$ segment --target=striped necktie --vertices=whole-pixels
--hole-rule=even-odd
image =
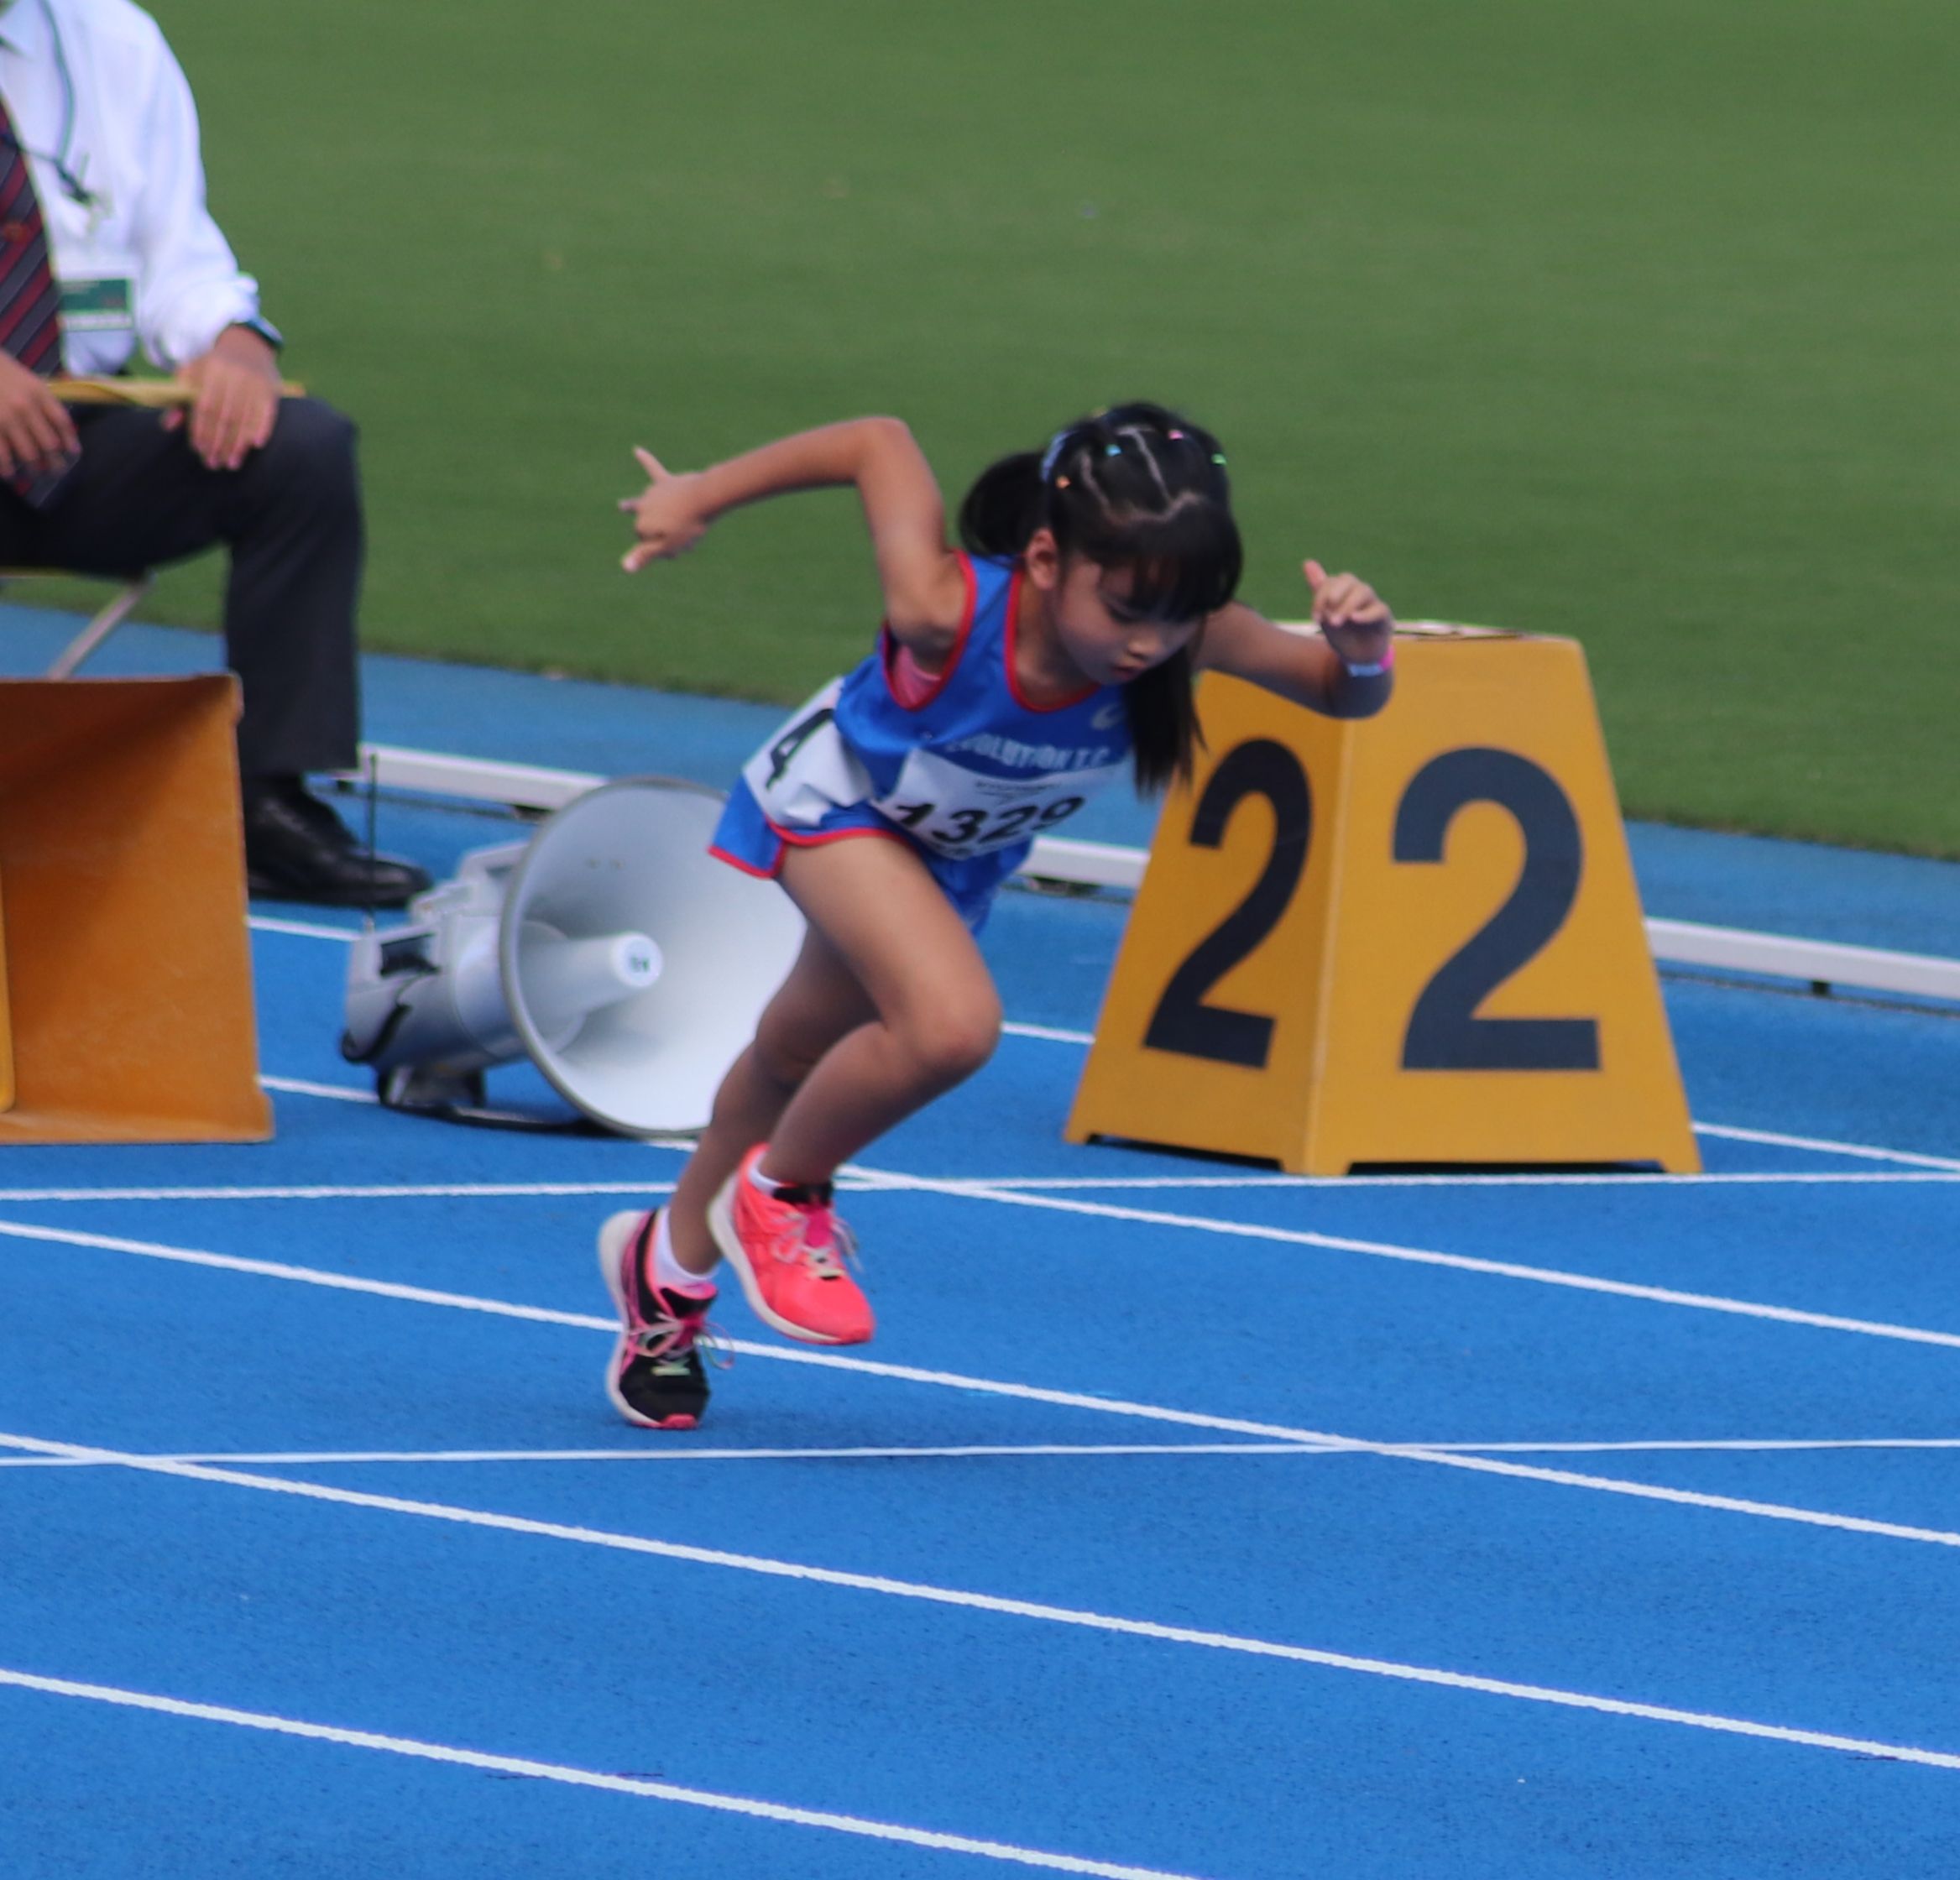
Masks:
[[[50,268],[43,217],[29,173],[28,154],[15,133],[3,101],[0,101],[0,348],[39,376],[52,377],[62,366],[58,290]],[[18,473],[5,481],[35,509],[46,505],[73,467],[72,462],[57,467]]]

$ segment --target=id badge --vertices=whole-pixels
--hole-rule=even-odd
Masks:
[[[128,276],[68,276],[60,282],[60,316],[64,330],[72,332],[115,332],[132,331],[134,326],[133,283]]]

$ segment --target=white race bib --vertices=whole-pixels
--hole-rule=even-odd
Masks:
[[[892,791],[870,798],[875,808],[931,850],[954,859],[979,855],[1050,832],[1079,810],[1092,794],[1126,773],[1127,760],[1101,767],[1029,776],[999,776],[978,771],[940,754],[916,749],[908,755]]]

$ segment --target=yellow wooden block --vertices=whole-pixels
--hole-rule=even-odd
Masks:
[[[228,674],[165,679],[0,681],[0,880],[5,882],[6,1036],[12,1055],[10,1101],[0,1108],[0,1143],[259,1141],[271,1134],[270,1110],[259,1082],[234,728],[238,687]]]
[[[1685,1172],[1700,1167],[1581,650],[1567,639],[1479,634],[1400,637],[1394,701],[1372,721],[1332,721],[1218,674],[1204,679],[1199,702],[1207,742],[1193,786],[1168,800],[1066,1131],[1071,1141],[1107,1136],[1261,1158],[1299,1172],[1341,1173],[1359,1163],[1649,1163]]]

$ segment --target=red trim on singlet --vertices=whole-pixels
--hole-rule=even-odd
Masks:
[[[760,868],[711,843],[707,853],[748,875],[760,880],[773,880],[781,866],[780,852],[774,865],[768,869]]]
[[[954,643],[943,667],[935,674],[927,675],[914,669],[916,676],[925,682],[928,690],[910,698],[903,695],[893,675],[895,665],[900,654],[907,650],[886,624],[881,629],[881,666],[891,697],[902,709],[913,713],[927,708],[940,695],[953,675],[965,649],[977,610],[977,580],[969,556],[962,552],[957,557],[966,589],[963,615]]]
[[[1019,603],[1024,572],[1017,567],[1009,586],[1006,629],[1003,637],[1006,678],[1011,696],[1021,708],[1033,713],[1050,713],[1069,708],[1091,697],[1100,687],[1093,682],[1079,692],[1049,705],[1036,704],[1027,698],[1019,685],[1017,671],[1017,654]]]
[[[711,843],[707,853],[752,878],[771,880],[780,878],[785,847],[813,847],[860,836],[897,841],[910,849],[912,845],[899,830],[872,828],[853,828],[828,832],[792,833],[766,818],[765,822],[778,840],[778,850],[773,863],[765,870]]]
[[[771,823],[771,827],[786,845],[798,847],[813,847],[860,837],[865,837],[897,841],[909,848],[913,845],[899,830],[866,827],[855,827],[830,831],[791,833]]]

